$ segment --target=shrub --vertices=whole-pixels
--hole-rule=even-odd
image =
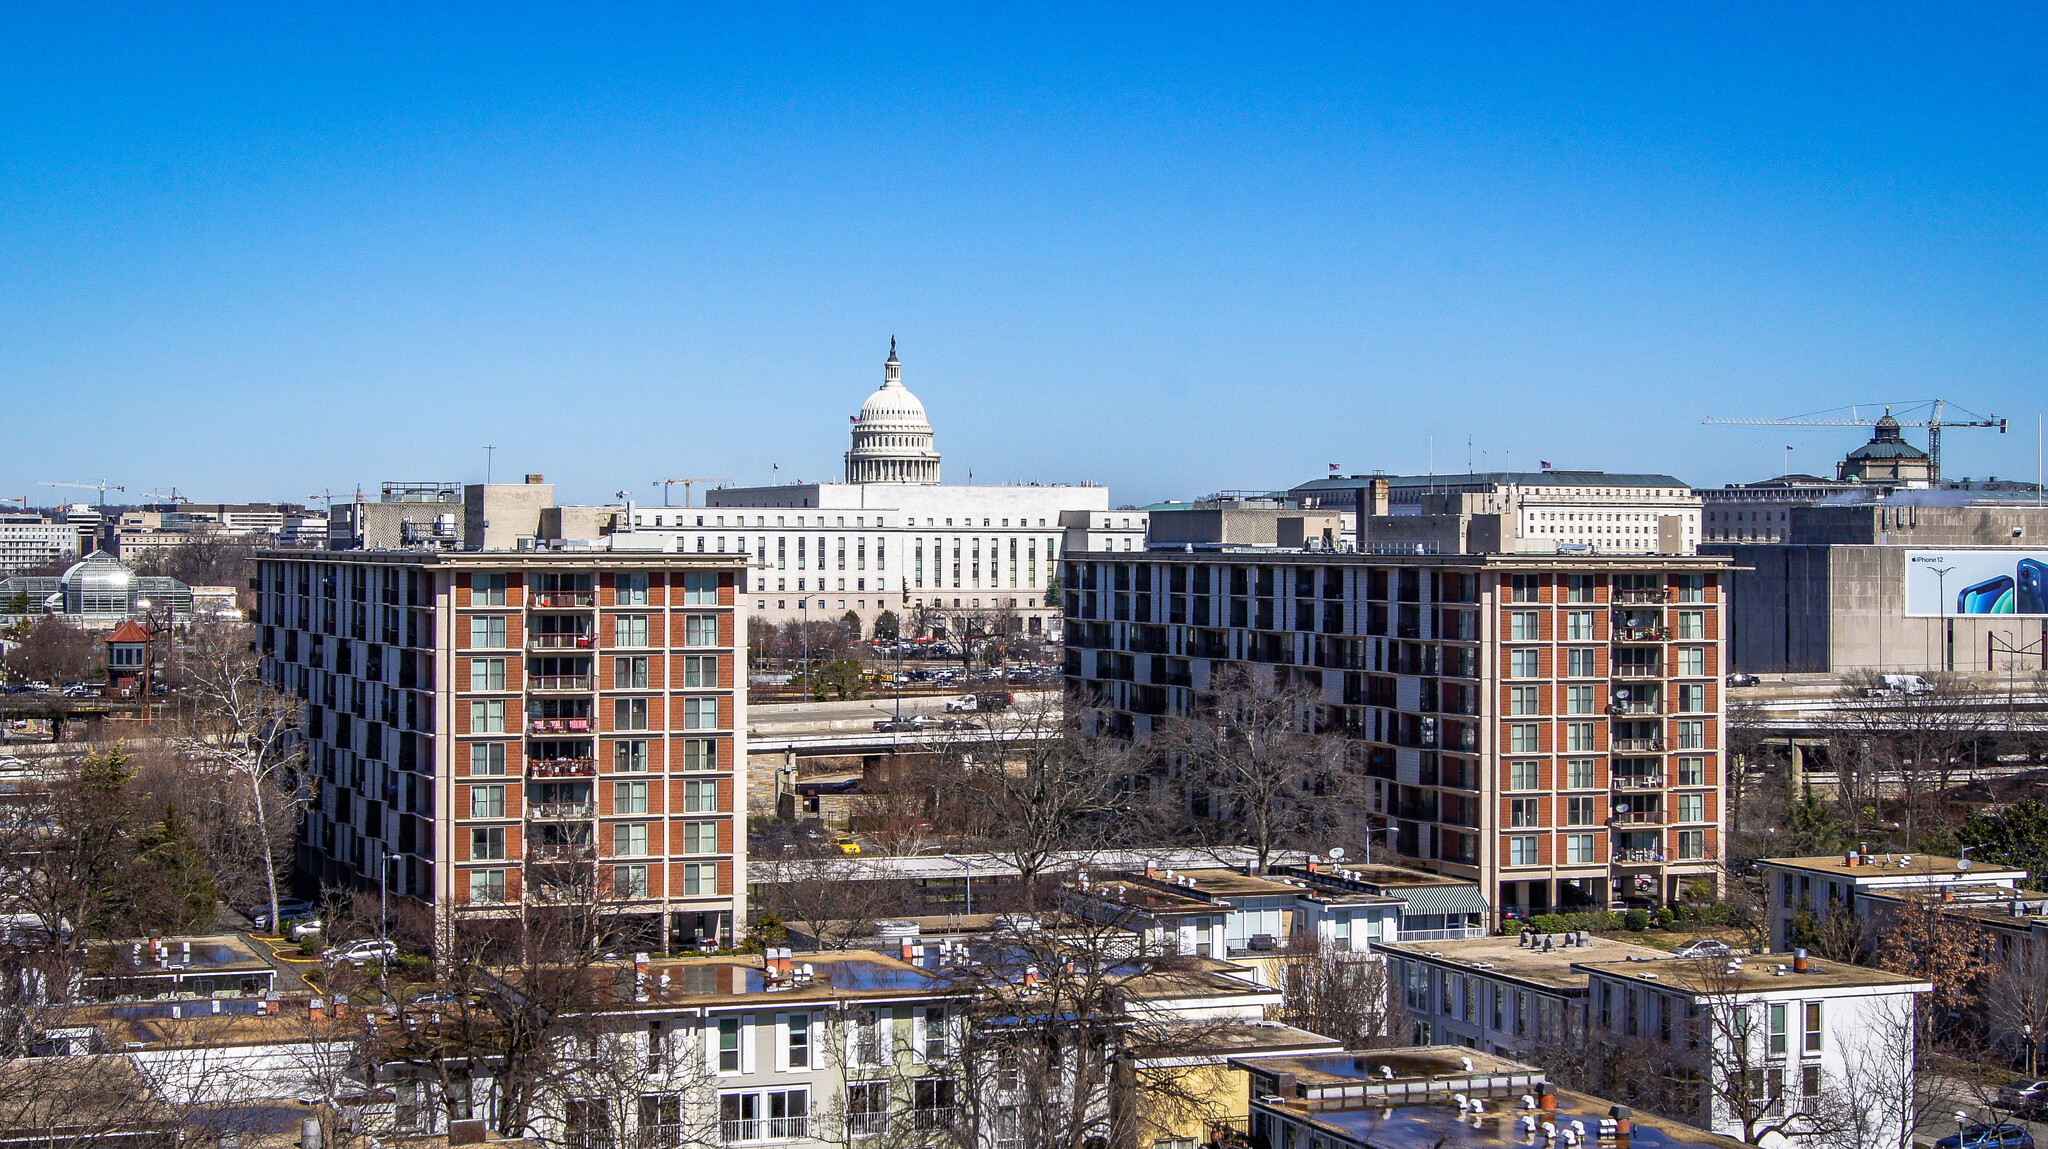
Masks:
[[[1650,921],[1650,914],[1645,910],[1639,908],[1628,910],[1625,916],[1624,925],[1625,929],[1632,932],[1642,932],[1648,928]]]
[[[1676,916],[1670,907],[1659,907],[1656,912],[1656,922],[1659,929],[1670,930],[1674,927]]]

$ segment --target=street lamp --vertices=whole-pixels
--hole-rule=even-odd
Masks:
[[[802,652],[802,693],[796,708],[800,712],[803,700],[808,698],[810,672],[808,646],[808,597],[800,599]]]
[[[388,931],[388,877],[391,865],[401,859],[401,855],[395,853],[381,854],[382,862],[380,866],[379,975],[380,996],[388,995],[387,977],[389,952]]]
[[[1952,638],[1947,621],[1947,602],[1945,588],[1945,576],[1956,568],[1950,567],[1932,568],[1938,579],[1938,615],[1941,620],[1940,632],[1943,645],[1941,658],[1944,672],[1954,669],[1950,663],[1950,648],[1952,644]]]

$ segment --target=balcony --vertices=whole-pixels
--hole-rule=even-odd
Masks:
[[[1641,701],[1613,702],[1606,708],[1609,715],[1658,715],[1661,710],[1661,703],[1655,700]]]
[[[597,772],[595,759],[591,757],[576,758],[558,758],[533,761],[529,763],[527,773],[529,777],[537,778],[593,777]]]
[[[808,1116],[778,1118],[727,1120],[720,1122],[720,1139],[722,1143],[730,1144],[768,1140],[797,1140],[810,1138]]]
[[[528,690],[537,693],[587,693],[593,690],[593,675],[531,675],[528,680]]]
[[[1658,626],[1617,626],[1612,629],[1612,641],[1619,643],[1649,643],[1669,641],[1670,635],[1669,628]]]
[[[1489,932],[1484,926],[1465,926],[1440,929],[1404,929],[1399,931],[1398,940],[1402,942],[1430,942],[1475,939],[1489,936]]]
[[[579,733],[586,734],[594,732],[596,720],[592,717],[573,717],[535,718],[530,721],[530,731],[535,734],[558,733]]]
[[[529,848],[528,861],[533,863],[579,862],[593,860],[596,856],[595,846],[589,843],[580,844],[536,844]]]
[[[1616,663],[1611,668],[1612,676],[1618,678],[1659,678],[1663,676],[1663,667],[1658,664]]]
[[[1612,602],[1619,604],[1663,604],[1666,600],[1666,592],[1662,589],[1617,589],[1612,592]]]
[[[596,595],[594,591],[554,591],[550,592],[537,592],[532,595],[529,604],[531,609],[576,609],[591,608],[596,605]]]
[[[1663,825],[1666,816],[1662,810],[1638,810],[1613,814],[1608,820],[1609,825],[1619,827],[1655,825]]]
[[[546,821],[577,820],[595,817],[595,802],[580,802],[556,801],[558,802],[538,802],[529,804],[527,814],[530,819]]]
[[[531,633],[528,637],[528,647],[535,650],[590,649],[594,646],[595,634],[586,632],[574,633]]]
[[[1613,742],[1612,750],[1616,753],[1662,752],[1665,748],[1664,738],[1616,738]]]
[[[1667,859],[1661,850],[1645,848],[1631,848],[1615,851],[1612,857],[1613,864],[1630,866],[1639,865],[1662,865]]]
[[[1614,790],[1662,790],[1666,784],[1666,776],[1661,774],[1649,775],[1626,775],[1619,774],[1611,776],[1610,788]]]

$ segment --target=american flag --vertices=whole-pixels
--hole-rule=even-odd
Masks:
[[[1335,463],[1328,463],[1328,470],[1333,473],[1338,472],[1340,468],[1339,464]]]
[[[1547,470],[1551,469],[1552,465],[1551,461],[1540,461],[1540,465],[1542,469]]]
[[[849,422],[856,425],[859,421],[859,415],[849,415]]]

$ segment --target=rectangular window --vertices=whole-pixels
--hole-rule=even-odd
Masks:
[[[471,829],[471,843],[470,856],[471,860],[503,860],[506,855],[506,832],[504,827],[479,828]]]
[[[1565,835],[1566,864],[1592,864],[1598,861],[1595,851],[1596,839],[1594,834],[1581,833]]]
[[[470,788],[470,810],[469,817],[475,819],[500,819],[506,816],[505,809],[506,789],[505,785],[477,785]]]
[[[1696,602],[1704,602],[1706,598],[1705,592],[1707,575],[1701,574],[1682,574],[1674,576],[1672,580],[1678,591],[1678,601],[1687,603]]]
[[[1524,648],[1511,650],[1509,676],[1513,678],[1533,678],[1540,677],[1540,650],[1533,648]]]
[[[470,677],[469,690],[477,692],[505,691],[507,661],[503,658],[477,658],[470,660]]]
[[[502,606],[507,604],[508,577],[505,573],[475,574],[472,581],[472,604],[479,606]]]
[[[1689,720],[1677,722],[1677,745],[1679,749],[1701,749],[1705,747],[1705,722],[1701,720]]]
[[[1509,865],[1514,866],[1533,866],[1538,864],[1538,838],[1534,835],[1517,835],[1509,837]]]
[[[708,896],[717,894],[717,867],[715,863],[688,863],[683,865],[683,894],[693,896]]]
[[[502,869],[470,870],[470,900],[474,903],[504,903],[507,899],[506,871]]]
[[[1566,648],[1566,676],[1571,677],[1597,677],[1595,652],[1594,648]]]
[[[1509,801],[1509,825],[1515,828],[1534,828],[1541,825],[1540,814],[1540,800],[1535,798],[1516,798]]]
[[[695,780],[682,782],[683,791],[683,811],[691,813],[716,812],[718,808],[718,783],[714,780]]]
[[[1510,714],[1518,716],[1531,716],[1539,714],[1540,688],[1532,686],[1510,688]]]
[[[650,685],[650,659],[646,656],[619,657],[614,659],[614,675],[612,685],[614,689],[648,689]]]
[[[1587,685],[1574,685],[1566,687],[1567,713],[1574,714],[1592,714],[1598,711],[1597,687]]]
[[[788,1015],[786,1033],[787,1066],[791,1069],[802,1069],[810,1066],[811,1041],[811,1018],[809,1014],[800,1013]]]
[[[614,645],[621,647],[644,647],[649,645],[649,616],[633,614],[614,616]]]
[[[614,742],[614,767],[616,772],[625,773],[643,773],[649,769],[649,743],[645,740],[632,739]]]
[[[1510,614],[1509,638],[1513,641],[1536,641],[1540,639],[1539,612],[1527,611],[1517,611]]]
[[[1676,819],[1681,822],[1706,822],[1706,795],[1697,793],[1681,794],[1676,796]]]
[[[1591,794],[1566,797],[1566,824],[1576,826],[1594,825],[1597,821],[1596,804],[1596,797]]]
[[[1566,613],[1566,638],[1575,641],[1591,641],[1595,639],[1595,612],[1586,610],[1575,610]]]
[[[1804,1006],[1804,1052],[1809,1055],[1819,1054],[1822,1050],[1822,1002],[1806,1002]]]
[[[1511,602],[1535,602],[1539,600],[1540,576],[1533,574],[1517,574],[1511,576]]]
[[[1510,776],[1509,789],[1518,791],[1535,790],[1539,788],[1539,763],[1532,761],[1517,761],[1509,764]]]
[[[719,726],[718,713],[718,699],[714,697],[692,697],[684,700],[684,729],[715,729]]]
[[[469,703],[470,713],[470,733],[504,733],[506,728],[506,700],[500,699],[491,700],[474,700]]]
[[[649,823],[618,823],[613,825],[613,854],[625,857],[648,855]]]
[[[929,1060],[942,1060],[949,1056],[949,1030],[947,1012],[943,1007],[929,1007],[922,1010],[918,1019],[925,1057]]]
[[[1678,611],[1677,616],[1677,637],[1682,640],[1702,640],[1706,638],[1705,614],[1701,611]]]
[[[1540,725],[1536,723],[1511,723],[1509,727],[1509,753],[1535,753],[1540,751]]]
[[[719,645],[718,634],[717,615],[690,615],[685,617],[685,645],[692,647],[713,647]]]
[[[1704,712],[1707,708],[1707,685],[1702,683],[1690,683],[1677,686],[1678,700],[1678,711],[1684,713]]]
[[[476,615],[469,618],[469,647],[479,649],[500,649],[507,647],[507,617],[500,615]]]
[[[718,1019],[718,1071],[723,1072],[737,1072],[740,1068],[740,1020],[735,1017]]]
[[[715,688],[719,685],[718,678],[718,656],[697,655],[684,657],[684,688]]]
[[[647,572],[624,572],[616,575],[615,600],[618,605],[648,605],[649,599],[650,578]]]
[[[470,771],[471,775],[503,775],[506,771],[506,744],[491,742],[476,742],[469,745]]]
[[[685,605],[716,605],[719,601],[718,576],[716,572],[686,572],[683,577],[684,583],[683,601]]]
[[[1567,787],[1575,789],[1588,789],[1596,787],[1596,762],[1592,759],[1579,758],[1570,760],[1566,763],[1567,775]]]
[[[1678,784],[1684,786],[1706,785],[1705,759],[1701,757],[1678,757],[1676,761]]]
[[[687,854],[718,853],[718,823],[714,821],[694,821],[683,823],[683,852]]]
[[[614,729],[624,731],[640,731],[649,729],[649,699],[644,698],[614,699]]]
[[[1679,647],[1678,652],[1678,674],[1688,676],[1704,676],[1706,672],[1706,649],[1702,647]]]
[[[686,771],[710,771],[718,769],[717,750],[717,742],[707,739],[688,739],[683,741],[683,756],[682,769]]]
[[[1698,860],[1706,857],[1706,832],[1702,830],[1681,830],[1676,833],[1677,849],[1677,857],[1686,860]]]
[[[1787,1041],[1787,1005],[1783,1003],[1773,1003],[1768,1006],[1769,1028],[1769,1053],[1773,1056],[1783,1056],[1788,1052]]]
[[[1567,575],[1566,583],[1567,591],[1566,599],[1569,603],[1590,603],[1595,601],[1596,576],[1588,574]]]
[[[649,783],[644,781],[614,782],[614,793],[613,812],[617,814],[644,814],[648,812],[649,802]]]
[[[1566,724],[1566,750],[1574,752],[1589,752],[1595,750],[1595,724],[1590,722],[1572,722]]]

